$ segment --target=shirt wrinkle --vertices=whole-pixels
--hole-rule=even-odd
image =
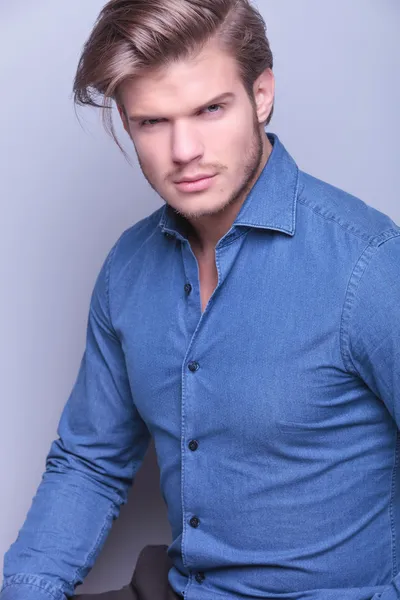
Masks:
[[[62,600],[82,582],[94,564],[142,463],[151,438],[155,445],[162,493],[171,530],[169,583],[178,594],[185,590],[185,600],[212,600],[216,597],[258,600],[400,600],[397,558],[400,551],[400,485],[397,474],[400,389],[400,228],[389,217],[359,199],[300,170],[276,134],[268,133],[273,152],[231,227],[215,249],[219,283],[202,313],[198,262],[188,242],[184,220],[167,204],[124,231],[108,254],[97,277],[90,302],[85,349],[75,383],[65,405],[46,462],[46,470],[24,524],[4,560],[4,579],[0,600],[42,600],[51,592],[55,600]],[[11,586],[18,592],[16,597],[7,594]]]

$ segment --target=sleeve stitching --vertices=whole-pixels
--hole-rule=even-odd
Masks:
[[[353,299],[349,299],[355,285],[354,280],[356,271],[359,266],[362,259],[367,251],[372,247],[369,243],[363,250],[356,262],[350,275],[343,303],[340,328],[340,349],[342,360],[346,370],[359,376],[358,371],[355,366],[348,348],[348,331],[345,331],[345,319],[347,324],[350,318],[350,314],[353,303],[354,295],[355,295],[353,291]],[[346,353],[344,347],[346,346],[347,354]],[[361,280],[362,274],[358,279]],[[363,274],[365,269],[364,267]]]
[[[104,531],[108,531],[108,522],[111,516],[112,521],[113,511],[113,506],[110,507],[105,517],[103,524],[99,533],[96,539],[92,549],[88,554],[85,563],[79,567],[77,569],[75,573],[74,580],[78,579],[83,581],[84,579],[81,575],[86,568],[89,563],[91,559],[96,553],[103,538]],[[74,589],[78,583],[73,582]]]
[[[340,349],[342,360],[346,369],[351,373],[361,376],[353,361],[350,349],[350,324],[352,309],[356,295],[356,292],[372,258],[377,253],[378,249],[387,242],[400,236],[400,230],[394,230],[393,229],[380,234],[383,239],[379,242],[379,236],[372,239],[363,251],[357,260],[350,276],[343,303],[340,330]],[[357,281],[353,281],[357,276]]]
[[[3,587],[1,591],[2,591],[9,587],[29,586],[32,587],[37,588],[42,592],[49,595],[53,600],[59,600],[60,596],[65,597],[61,589],[59,594],[54,593],[42,585],[33,582],[27,581],[19,581],[14,579],[20,575],[16,575],[10,580],[5,582]]]
[[[106,275],[105,279],[106,289],[106,293],[107,309],[110,325],[116,336],[117,337],[112,321],[111,312],[110,289],[111,269],[112,263],[117,249],[121,241],[125,236],[132,229],[128,227],[128,229],[124,231],[111,249],[108,255],[106,262]]]

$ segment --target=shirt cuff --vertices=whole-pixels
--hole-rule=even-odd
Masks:
[[[0,600],[66,600],[66,597],[62,591],[51,583],[39,576],[28,574],[17,574],[5,580],[2,588],[0,592]]]

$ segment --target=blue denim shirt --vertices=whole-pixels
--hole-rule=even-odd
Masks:
[[[249,599],[354,600],[400,599],[400,484],[399,461],[400,387],[400,228],[388,216],[346,193],[299,170],[277,136],[268,134],[274,148],[268,162],[230,229],[215,246],[219,282],[205,310],[201,312],[198,265],[187,238],[184,219],[166,205],[125,231],[110,251],[97,278],[90,304],[86,346],[77,379],[61,416],[57,438],[51,445],[43,477],[20,534],[5,556],[2,600],[60,600],[82,582],[96,559],[153,436],[160,470],[162,496],[166,502],[173,540],[168,551],[174,565],[168,574],[171,585],[188,600]]]

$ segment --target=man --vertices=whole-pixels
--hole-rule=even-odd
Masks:
[[[273,60],[261,15],[245,0],[111,0],[103,10],[84,49],[75,81],[76,102],[96,105],[94,93],[104,94],[105,108],[115,99],[125,128],[134,145],[144,175],[166,205],[123,232],[104,262],[91,297],[86,347],[75,386],[61,416],[57,438],[51,446],[44,476],[19,536],[6,555],[1,600],[59,600],[72,594],[91,568],[117,515],[153,435],[173,539],[171,546],[146,546],[140,556],[130,585],[100,597],[121,600],[184,598],[192,600],[238,599],[385,600],[399,599],[400,491],[398,465],[400,401],[400,228],[387,216],[350,195],[300,171],[276,134],[264,134],[273,112],[274,93]]]

